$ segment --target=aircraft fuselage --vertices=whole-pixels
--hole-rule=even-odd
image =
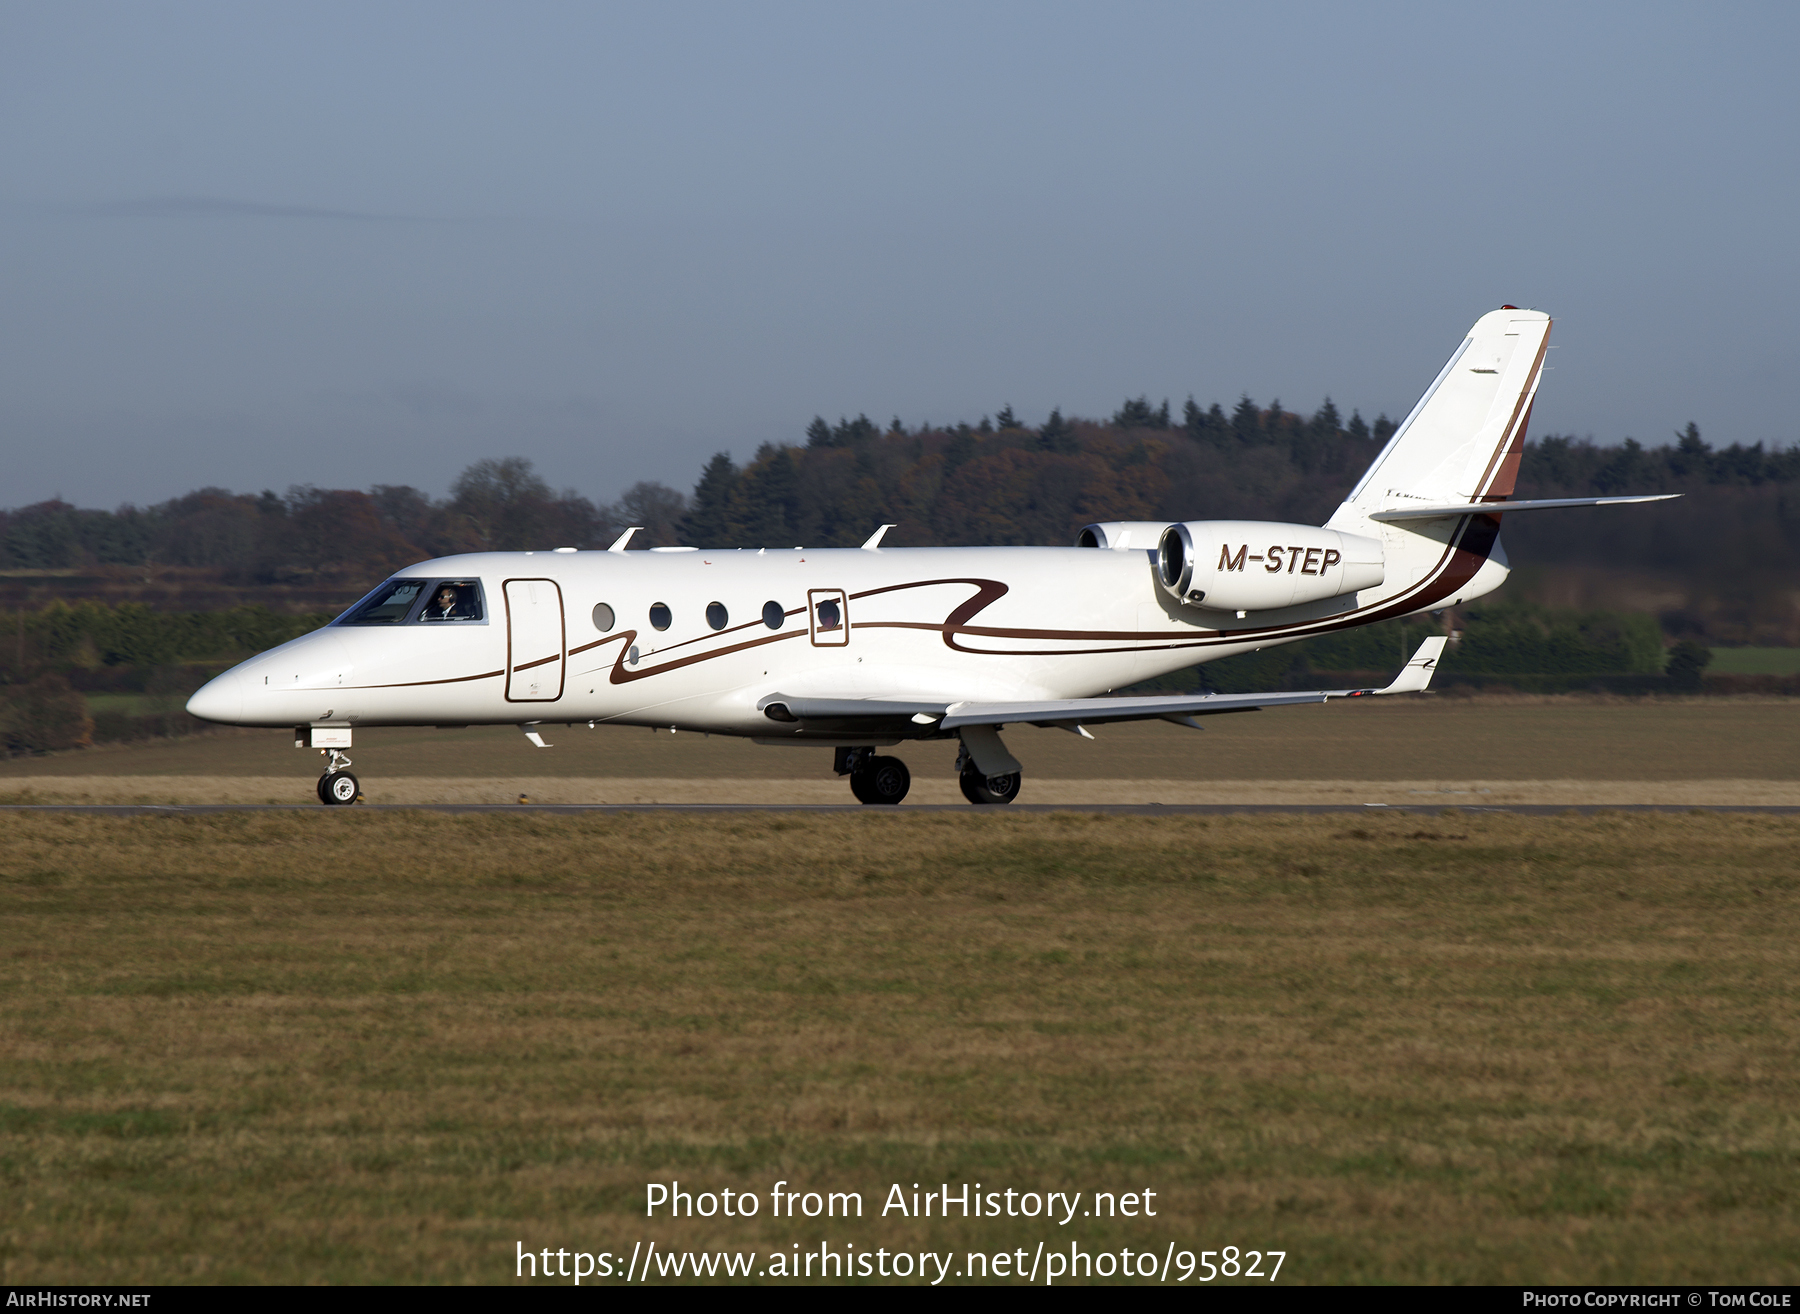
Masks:
[[[197,715],[242,726],[371,726],[594,721],[781,739],[801,732],[771,721],[760,706],[770,697],[1004,702],[1093,696],[1222,657],[1442,603],[1434,588],[1388,586],[1360,595],[1243,618],[1181,607],[1156,585],[1154,551],[1005,547],[485,553],[435,559],[396,573],[392,580],[475,583],[478,616],[435,622],[413,613],[380,625],[338,622],[247,661],[205,687],[190,706]]]

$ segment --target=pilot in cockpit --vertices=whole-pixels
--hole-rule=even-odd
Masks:
[[[472,610],[464,603],[462,596],[463,590],[453,585],[446,584],[440,588],[419,618],[424,621],[466,620],[474,618]]]

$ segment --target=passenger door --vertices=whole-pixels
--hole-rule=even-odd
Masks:
[[[555,702],[562,696],[565,670],[566,634],[560,586],[548,579],[512,579],[504,582],[508,642],[505,698],[510,702]]]

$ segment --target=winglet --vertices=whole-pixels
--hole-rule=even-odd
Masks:
[[[622,553],[626,551],[626,546],[629,541],[642,527],[638,526],[633,526],[624,530],[606,551],[614,553]]]
[[[1387,686],[1374,692],[1381,695],[1423,691],[1428,687],[1447,640],[1446,636],[1436,635],[1427,638],[1395,679]]]
[[[897,525],[891,523],[881,525],[861,546],[864,550],[873,550],[877,549],[886,532]]]

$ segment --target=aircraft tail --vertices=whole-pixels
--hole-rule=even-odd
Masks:
[[[1481,317],[1327,525],[1331,528],[1378,538],[1383,535],[1371,515],[1413,507],[1503,501],[1514,489],[1530,414],[1544,362],[1551,319],[1541,312],[1505,307]]]

